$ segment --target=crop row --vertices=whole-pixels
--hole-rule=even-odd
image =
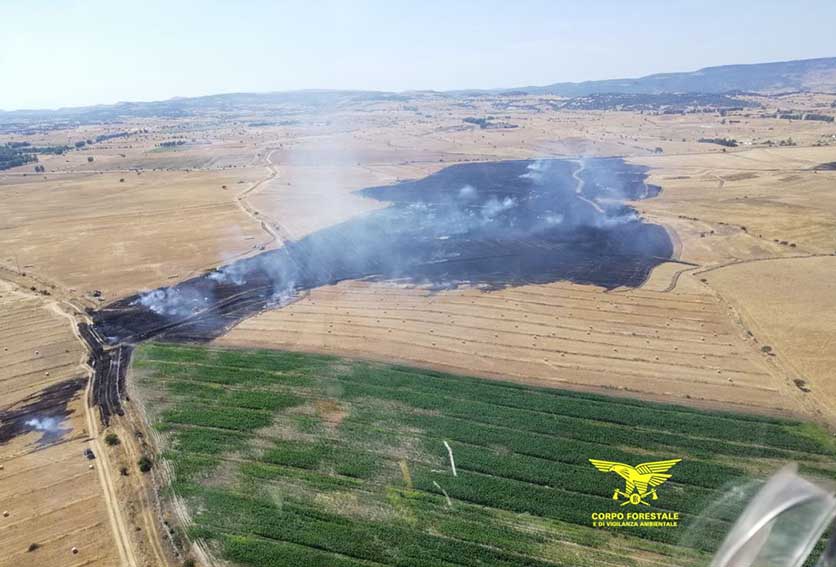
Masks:
[[[335,473],[344,476],[363,479],[372,478],[380,468],[381,460],[379,456],[326,442],[308,442],[285,440],[277,440],[274,447],[265,451],[261,459],[268,463],[277,464],[299,468],[315,470],[326,466]]]
[[[428,533],[403,523],[369,519],[360,521],[291,502],[285,502],[280,506],[264,500],[244,496],[225,491],[207,491],[204,500],[206,508],[196,516],[196,521],[210,529],[230,533],[248,533],[259,537],[294,543],[354,558],[391,566],[435,565],[450,564],[467,566],[492,565],[504,566],[553,567],[557,564],[520,554]]]
[[[477,474],[469,471],[460,471],[457,477],[445,477],[443,483],[429,468],[417,467],[413,474],[416,489],[439,492],[433,483],[437,481],[450,497],[494,508],[556,519],[582,525],[590,525],[592,512],[613,511],[612,501],[606,498],[584,494],[569,493],[542,486],[533,485],[510,479]],[[678,530],[635,527],[629,529],[630,534],[654,541],[675,545],[679,538]],[[717,521],[707,530],[704,538],[695,544],[707,551],[715,550],[726,533],[728,525]]]
[[[291,394],[269,390],[252,389],[248,390],[231,390],[212,384],[204,384],[174,380],[167,384],[167,390],[172,394],[190,401],[198,401],[203,404],[217,405],[227,407],[236,407],[249,409],[273,411],[298,405],[302,402],[297,396]]]
[[[832,449],[798,431],[795,422],[704,412],[653,404],[641,404],[561,391],[530,388],[427,371],[356,363],[344,378],[356,384],[377,385],[392,388],[408,388],[416,393],[461,395],[465,391],[470,400],[550,414],[563,418],[578,418],[623,426],[634,426],[664,432],[675,432],[687,437],[693,436],[796,451],[819,452]],[[214,368],[203,366],[163,370],[170,376],[192,376],[202,380],[236,384],[257,383],[272,383],[285,380],[298,380],[304,377],[333,374],[334,359],[329,357],[259,351],[222,351],[203,349],[183,349],[153,344],[143,348],[143,358],[218,365]],[[704,441],[693,448],[710,451],[710,441]],[[770,458],[782,458],[785,454],[774,453],[761,455]],[[760,448],[748,450],[754,455]],[[726,450],[734,450],[735,446],[727,446]],[[290,374],[279,377],[277,372]]]
[[[345,382],[343,386],[345,398],[367,397],[397,401],[417,409],[439,411],[446,415],[475,420],[480,422],[548,435],[573,438],[597,444],[621,446],[637,444],[639,435],[641,447],[648,450],[669,451],[673,449],[680,451],[685,450],[696,456],[712,457],[718,454],[762,458],[786,458],[790,453],[767,447],[746,445],[690,436],[677,431],[671,427],[665,430],[643,429],[617,424],[610,421],[596,421],[586,418],[567,417],[557,414],[501,405],[476,399],[462,399],[403,388]]]
[[[454,445],[454,449],[458,470],[465,470],[549,487],[570,492],[582,493],[608,498],[612,496],[614,488],[624,489],[624,480],[614,474],[604,476],[590,465],[584,466],[571,465],[522,455],[502,455],[489,450],[465,445]],[[661,496],[657,508],[688,513],[699,513],[714,496],[714,492],[693,486],[681,487],[668,483],[657,491]],[[722,516],[716,519],[734,520],[739,511],[733,510],[724,510]]]
[[[433,377],[431,373],[371,367],[360,365],[353,367],[349,379],[356,384],[375,385],[399,389],[407,388],[416,393],[422,392],[437,395],[440,391],[459,396],[466,392],[468,399],[528,410],[627,426],[633,426],[662,431],[675,431],[683,434],[736,442],[748,445],[756,443],[771,447],[801,451],[820,452],[825,449],[819,442],[795,431],[790,423],[757,422],[745,419],[661,408],[649,403],[642,406],[623,404],[616,400],[599,400],[534,389],[522,390],[498,386],[493,382],[483,380],[481,386],[468,383],[464,389],[460,378],[453,376]]]
[[[569,508],[553,507],[549,516],[560,520],[588,525],[591,513],[612,508],[610,497],[614,486],[621,486],[623,481],[613,475],[612,480],[604,477],[590,466],[575,466],[516,454],[506,455],[466,445],[455,444],[454,448],[460,471],[479,473],[470,476],[468,482],[486,475],[497,481],[519,481],[511,498],[521,500],[510,509],[534,512],[526,507],[532,498],[536,500],[544,488],[560,491],[550,493],[553,500],[566,499],[575,503]],[[277,441],[274,448],[266,450],[258,460],[247,464],[245,473],[261,478],[281,478],[289,475],[286,468],[271,468],[264,463],[321,472],[320,480],[336,480],[328,476],[334,474],[361,479],[371,479],[384,465],[389,458],[353,448],[338,446],[328,442]],[[712,496],[711,492],[691,486],[683,488],[670,485],[663,492],[664,502],[660,508],[687,513],[697,514]],[[475,502],[501,508],[509,503],[505,500],[498,502],[478,500]],[[717,518],[732,520],[738,511],[729,509]],[[415,470],[425,470],[428,466],[412,463]],[[306,478],[319,486],[317,476],[311,475]],[[436,475],[436,480],[450,481],[449,477]],[[317,489],[334,488],[332,482]],[[596,496],[594,500],[585,500],[585,496]],[[595,506],[587,507],[593,501]]]
[[[178,407],[167,410],[163,413],[163,419],[166,423],[191,425],[241,431],[251,431],[255,429],[268,426],[272,421],[272,414],[266,411],[246,409],[190,405],[178,405]]]
[[[142,359],[133,363],[138,368],[153,368],[157,378],[166,379],[179,379],[223,385],[250,386],[272,386],[278,384],[286,384],[292,386],[304,385],[311,382],[308,378],[297,373],[283,373],[257,369],[219,366],[207,364],[168,362]]]
[[[490,447],[502,447],[519,454],[535,456],[555,461],[588,465],[588,458],[612,460],[632,464],[654,460],[677,458],[679,454],[663,453],[647,454],[640,440],[634,439],[610,445],[574,439],[571,435],[564,437],[565,430],[556,432],[560,436],[531,432],[519,427],[519,423],[511,423],[507,426],[480,422],[482,419],[490,421],[491,417],[482,413],[474,415],[463,414],[459,417],[448,417],[449,413],[437,405],[433,406],[427,405],[428,410],[435,408],[441,415],[422,413],[400,412],[396,416],[384,414],[377,415],[374,408],[355,409],[350,417],[344,421],[344,428],[354,428],[354,419],[360,418],[369,423],[377,422],[384,423],[397,419],[400,426],[407,426],[421,431],[423,435],[457,440],[465,443]],[[676,478],[680,482],[711,488],[716,488],[743,474],[741,470],[714,462],[688,458],[678,466]],[[408,405],[410,397],[408,393],[401,395],[396,391],[392,392],[387,391],[388,398]],[[637,451],[629,451],[622,448],[630,445],[637,446]],[[368,427],[365,423],[359,428]]]
[[[669,482],[661,486],[653,509],[680,511],[687,526],[726,483],[742,479],[750,466],[766,466],[765,458],[786,459],[801,451],[828,452],[817,432],[794,422],[715,413],[454,376],[434,372],[346,361],[330,357],[260,351],[231,351],[152,344],[140,347],[136,363],[150,370],[147,375],[156,388],[165,388],[158,426],[169,438],[164,457],[171,462],[175,480],[171,489],[186,500],[196,524],[194,535],[217,541],[226,559],[249,565],[421,566],[518,566],[593,565],[611,561],[614,547],[690,556],[715,549],[737,511],[725,508],[700,524],[700,536],[679,549],[683,529],[592,529],[591,512],[623,511],[612,498],[614,488],[624,488],[624,479],[593,469],[589,457],[631,463],[682,457]],[[452,446],[459,476],[451,475],[444,440]],[[317,412],[339,410],[338,424]],[[828,469],[823,460],[810,454],[809,465]],[[207,483],[223,462],[223,476]],[[560,541],[577,541],[565,551]]]
[[[161,362],[192,363],[246,369],[293,373],[298,371],[311,372],[332,364],[338,359],[334,357],[298,353],[256,350],[225,350],[154,343],[146,343],[138,349],[138,360]]]

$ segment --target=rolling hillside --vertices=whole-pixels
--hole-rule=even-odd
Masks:
[[[598,93],[622,93],[649,94],[677,92],[723,93],[739,91],[774,93],[797,91],[818,91],[831,92],[836,90],[836,58],[813,59],[742,65],[728,65],[704,68],[693,72],[686,72],[655,74],[639,78],[590,81],[575,83],[557,83],[540,87],[528,87],[521,89],[530,94],[538,93],[572,97]]]

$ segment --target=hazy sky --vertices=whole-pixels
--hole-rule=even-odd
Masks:
[[[298,1],[226,0],[77,0],[0,0],[0,109],[46,108],[231,92],[324,88],[399,90],[511,87],[567,81],[638,76],[658,72],[690,70],[711,65],[836,56],[836,1],[707,0],[688,2],[683,1],[389,0]]]

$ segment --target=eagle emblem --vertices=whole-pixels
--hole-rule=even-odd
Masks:
[[[595,468],[604,473],[613,472],[624,478],[626,483],[624,492],[616,488],[613,494],[613,500],[619,500],[619,496],[626,498],[621,507],[629,504],[651,506],[645,499],[650,496],[652,500],[657,500],[656,488],[668,480],[672,475],[666,473],[682,459],[675,459],[642,463],[634,467],[623,463],[593,459],[588,460]]]

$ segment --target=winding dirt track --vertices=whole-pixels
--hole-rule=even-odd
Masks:
[[[102,477],[107,465],[100,457],[105,456],[97,441],[90,437],[91,412],[81,395],[68,401],[69,416],[60,426],[65,431],[59,439],[42,444],[37,433],[19,435],[0,446],[0,500],[10,517],[0,519],[0,567],[15,567],[61,565],[70,567],[93,566],[136,565],[125,552],[126,531],[114,531],[112,493]],[[12,408],[22,400],[68,380],[82,380],[84,351],[72,331],[75,323],[67,325],[65,319],[72,319],[55,301],[20,291],[0,280],[0,383],[4,387],[0,396],[0,411]],[[91,447],[99,458],[89,462],[83,455],[84,447]],[[41,546],[35,551],[26,551],[33,542]],[[70,553],[73,546],[78,548],[78,554]],[[37,411],[32,413],[33,418],[40,417]]]
[[[578,198],[591,206],[600,214],[605,214],[605,211],[601,208],[599,204],[587,198],[584,193],[585,180],[584,180],[579,176],[585,169],[585,164],[583,160],[577,160],[579,167],[573,171],[572,176],[577,181],[576,192]]]
[[[92,409],[85,403],[85,417],[90,437],[89,444],[100,461],[99,466],[96,467],[103,490],[104,498],[122,564],[131,567],[136,567],[138,563],[131,545],[124,517],[116,496],[115,486],[110,471],[111,466],[107,454],[98,438],[98,421],[93,415]]]
[[[275,150],[270,150],[265,157],[266,166],[269,172],[269,175],[255,183],[250,187],[236,195],[236,202],[246,214],[248,214],[255,222],[259,223],[263,230],[269,234],[270,240],[262,244],[263,247],[268,247],[278,242],[289,240],[291,236],[277,223],[271,223],[266,221],[259,211],[258,211],[247,201],[247,197],[258,190],[266,183],[277,177],[278,172],[275,166],[271,160]]]
[[[100,483],[103,489],[104,498],[119,555],[123,565],[130,567],[135,567],[139,565],[131,545],[123,513],[116,496],[116,488],[110,472],[111,466],[107,452],[99,440],[98,420],[95,414],[95,408],[88,403],[83,403],[84,415],[88,433],[88,443],[99,461],[96,468]],[[62,309],[57,304],[53,304],[55,311],[67,319],[72,330],[77,339],[84,342],[78,331],[77,323],[74,317]],[[92,378],[88,380],[85,392],[85,400],[91,400],[91,393],[94,382]],[[93,370],[89,368],[89,375],[92,376]]]
[[[89,320],[78,325],[72,316],[62,311],[61,314],[70,320],[76,338],[86,346],[89,354],[87,366],[91,375],[86,392],[85,419],[90,436],[89,444],[101,462],[97,469],[117,547],[122,564],[128,567],[137,567],[148,562],[138,560],[128,529],[123,508],[120,504],[115,484],[111,473],[113,469],[106,449],[99,441],[99,422],[106,426],[123,414],[124,381],[132,349],[129,345],[106,346],[104,341],[90,324]],[[155,565],[163,566],[168,564],[159,533],[159,521],[152,509],[154,505],[147,497],[145,487],[140,484],[136,491],[138,495],[140,515]],[[245,197],[257,189],[264,183],[276,177],[278,173],[271,161],[272,149],[266,156],[268,176],[254,184],[236,197],[236,201],[243,210],[261,225],[271,238],[261,248],[275,243],[285,238],[281,233],[281,227],[277,223],[271,224],[259,218],[259,214],[246,202]],[[140,455],[130,434],[129,426],[122,442],[130,462],[136,462]],[[95,408],[99,408],[100,416],[95,416]]]

